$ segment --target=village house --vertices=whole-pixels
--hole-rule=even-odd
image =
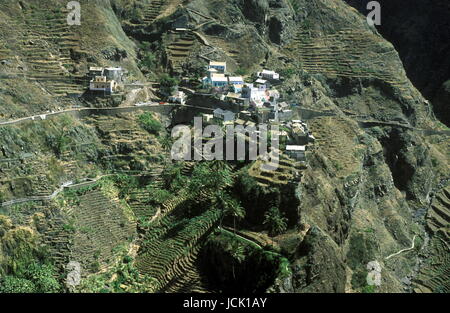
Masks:
[[[209,69],[208,72],[208,76],[203,78],[203,88],[213,87],[214,88],[220,88],[225,87],[228,83],[228,78],[223,74],[218,74],[216,69]]]
[[[90,67],[89,70],[89,76],[92,80],[93,79],[97,76],[103,76],[103,71],[105,70],[101,67]]]
[[[104,69],[104,76],[106,76],[108,80],[113,80],[119,83],[122,83],[123,79],[124,70],[120,67],[108,67]]]
[[[225,73],[227,69],[227,65],[226,62],[224,62],[210,61],[208,68],[209,69],[214,69],[218,72],[221,73]]]
[[[270,93],[266,90],[265,86],[262,86],[256,87],[252,84],[246,84],[242,89],[242,97],[250,99],[250,105],[252,105],[258,107],[262,107],[264,103],[265,102],[269,101],[270,97]]]
[[[97,76],[92,80],[90,82],[89,90],[92,91],[96,91],[103,92],[106,94],[113,94],[116,90],[118,86],[117,82],[113,80],[108,80],[106,76]]]
[[[214,117],[214,115],[213,114],[209,114],[203,113],[202,115],[202,119],[204,123],[208,123],[212,121]]]
[[[242,84],[234,84],[233,83],[232,88],[233,93],[240,94],[242,91],[242,89],[244,85]]]
[[[186,100],[186,94],[182,91],[177,91],[176,93],[169,97],[168,101],[174,103],[178,103],[184,105]]]
[[[290,157],[298,161],[306,161],[306,146],[302,145],[286,145],[285,153]]]
[[[265,69],[261,72],[258,72],[257,75],[259,78],[271,80],[278,80],[280,79],[280,75],[274,71],[266,70]]]
[[[228,77],[228,84],[231,86],[235,85],[239,86],[243,86],[244,82],[243,78],[240,76],[232,76]]]
[[[264,86],[266,89],[270,88],[270,83],[266,80],[262,79],[258,79],[256,80],[255,80],[254,84],[259,87],[260,86]]]
[[[213,113],[214,117],[221,120],[225,122],[234,121],[235,117],[235,113],[234,113],[230,111],[221,109],[222,108],[218,108],[213,111]]]

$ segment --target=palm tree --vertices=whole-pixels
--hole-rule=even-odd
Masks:
[[[287,218],[283,216],[277,207],[272,207],[265,213],[264,217],[265,217],[263,224],[267,226],[269,230],[269,235],[271,236],[275,236],[282,233],[283,232],[287,229]]]
[[[229,216],[233,216],[233,226],[234,232],[236,227],[236,219],[243,219],[245,216],[245,210],[237,200],[232,197],[227,193],[223,191],[218,191],[216,195],[215,206],[222,210],[222,216],[221,220],[220,225],[222,225],[222,221],[224,217]]]
[[[234,260],[237,260],[238,265],[239,264],[245,260],[245,247],[238,241],[233,241],[235,242],[231,243],[230,248],[231,252],[230,253],[232,257],[232,269],[233,279],[237,279],[235,277],[235,264]]]
[[[173,139],[168,135],[163,135],[165,136],[161,136],[158,138],[161,145],[165,152],[168,153],[170,152],[173,142]]]

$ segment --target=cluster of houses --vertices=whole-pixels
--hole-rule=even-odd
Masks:
[[[306,162],[306,151],[308,145],[316,140],[309,130],[307,124],[300,120],[295,120],[291,105],[285,102],[277,102],[280,98],[280,94],[273,86],[280,82],[280,75],[274,71],[268,70],[264,70],[256,74],[256,78],[253,83],[245,83],[242,76],[233,76],[228,74],[226,62],[215,62],[211,61],[208,66],[208,75],[202,79],[204,89],[210,89],[220,96],[220,100],[229,100],[229,102],[243,104],[244,109],[236,113],[232,111],[232,109],[216,108],[212,114],[203,114],[205,121],[210,121],[214,119],[221,121],[225,124],[232,124],[245,126],[252,126],[256,125],[255,121],[262,122],[276,123],[283,129],[280,133],[281,137],[285,137],[286,144],[284,148],[284,153],[298,161]]]
[[[110,95],[118,91],[119,87],[123,82],[123,79],[125,72],[121,67],[89,67],[89,77],[90,79],[89,90],[93,92],[107,94],[105,95]]]
[[[222,99],[228,99],[232,101],[255,107],[262,107],[266,103],[275,101],[280,97],[279,92],[275,89],[271,88],[271,83],[280,81],[280,75],[273,71],[266,70],[256,73],[258,77],[254,83],[245,83],[242,76],[232,76],[227,73],[227,66],[226,62],[221,62],[211,61],[208,66],[207,75],[202,81],[204,89],[213,89],[216,93],[220,93]]]

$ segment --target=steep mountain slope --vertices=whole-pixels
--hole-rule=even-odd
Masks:
[[[410,1],[406,4],[401,1],[386,1],[380,0],[381,7],[382,24],[377,27],[383,36],[393,44],[399,53],[409,78],[416,87],[428,100],[432,101],[437,117],[448,126],[450,122],[448,92],[443,84],[450,79],[450,62],[448,58],[450,51],[450,4],[446,1],[434,1],[430,3],[422,1]],[[351,0],[345,0],[351,5],[358,9],[362,14],[367,14],[366,6],[369,1]]]
[[[229,180],[220,181],[220,188],[206,188],[207,183],[196,181],[206,175],[203,163],[169,164],[162,126],[156,134],[147,131],[140,112],[123,113],[117,109],[71,114],[1,126],[1,162],[7,165],[0,170],[0,202],[50,194],[65,182],[94,178],[100,180],[69,188],[55,198],[4,206],[1,212],[0,236],[5,258],[0,260],[1,273],[11,274],[18,265],[13,261],[33,255],[36,241],[50,248],[48,253],[63,273],[65,263],[74,258],[88,268],[80,291],[214,291],[228,290],[232,275],[244,291],[260,289],[285,292],[351,292],[374,291],[367,286],[368,263],[375,261],[381,266],[381,284],[375,291],[390,292],[448,290],[448,280],[435,278],[448,270],[448,222],[447,205],[450,153],[446,129],[435,121],[432,109],[408,78],[396,49],[372,27],[368,26],[364,17],[341,0],[232,0],[146,1],[142,0],[82,1],[82,23],[80,27],[64,25],[66,1],[7,1],[1,3],[0,36],[1,69],[0,94],[0,121],[62,108],[95,105],[87,98],[69,97],[82,92],[87,83],[85,73],[88,66],[117,65],[129,70],[129,81],[150,79],[163,72],[180,77],[201,77],[208,60],[225,60],[231,72],[252,73],[265,67],[281,72],[284,81],[278,87],[285,101],[299,104],[296,114],[307,122],[316,140],[308,152],[308,168],[299,168],[289,159],[283,160],[283,178],[300,171],[299,179],[284,183],[266,177],[263,183],[257,180],[252,164],[227,166],[208,163],[214,173],[226,172]],[[224,218],[216,208],[226,197],[215,199],[217,189],[223,189],[245,208],[245,219]],[[279,235],[270,234],[263,222],[273,205],[286,217],[288,229]],[[196,115],[187,107],[176,110],[156,108],[151,118],[169,126],[174,117]],[[149,52],[156,59],[146,78],[139,68],[139,58]],[[267,274],[252,282],[248,268],[257,268]],[[442,267],[422,261],[429,254],[443,261]],[[191,185],[201,184],[197,194],[191,195]],[[14,254],[15,248],[24,254]]]

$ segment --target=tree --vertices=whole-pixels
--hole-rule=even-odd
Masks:
[[[52,265],[46,264],[31,263],[27,268],[25,275],[27,278],[34,282],[38,292],[45,293],[55,293],[59,291],[61,287],[57,279],[55,278],[56,274],[55,268]]]
[[[158,139],[161,145],[166,152],[170,152],[171,148],[173,144],[173,140],[171,136],[167,135],[162,136],[158,137]]]
[[[237,199],[234,198],[226,192],[221,190],[216,193],[215,207],[222,210],[222,219],[227,216],[231,216],[233,219],[233,227],[235,231],[236,225],[236,219],[240,220],[244,218],[246,213],[245,210]]]
[[[239,265],[240,264],[245,260],[245,247],[237,241],[234,241],[231,245],[230,253],[232,257],[233,262],[232,263],[232,269],[233,279],[236,279],[235,274],[235,259]]]
[[[162,74],[159,80],[160,86],[160,91],[163,95],[168,96],[169,96],[174,93],[176,85],[177,87],[179,83],[179,82],[176,78],[172,77],[167,74]]]
[[[4,276],[0,281],[0,293],[33,293],[37,292],[36,287],[33,282],[29,280],[12,276]]]
[[[265,213],[264,217],[265,217],[263,224],[267,226],[269,231],[269,235],[271,236],[275,236],[282,233],[283,232],[287,229],[287,218],[284,217],[281,213],[277,207],[272,207]]]

